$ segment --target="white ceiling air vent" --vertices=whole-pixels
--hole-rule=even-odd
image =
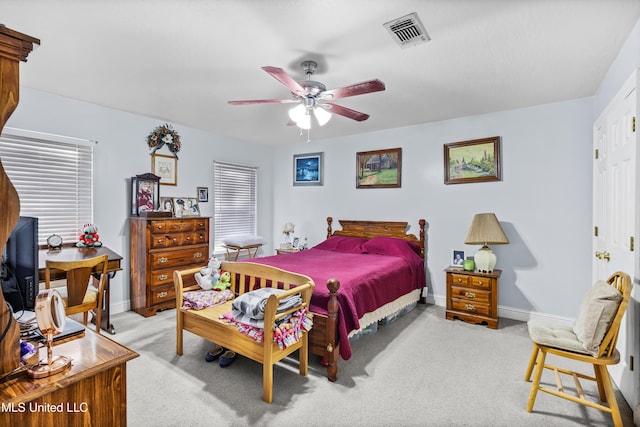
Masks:
[[[418,15],[415,12],[385,23],[384,26],[389,32],[398,45],[403,49],[409,47],[428,42],[430,38],[425,29]]]

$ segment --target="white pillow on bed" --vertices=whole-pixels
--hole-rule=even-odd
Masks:
[[[243,247],[255,245],[262,245],[268,243],[265,239],[260,236],[256,235],[243,234],[241,235],[236,235],[227,237],[222,239],[222,243],[226,245],[231,246]]]

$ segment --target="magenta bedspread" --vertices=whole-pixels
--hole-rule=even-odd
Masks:
[[[326,285],[328,279],[335,278],[340,281],[340,288],[338,293],[340,354],[345,361],[352,356],[348,338],[349,331],[360,329],[359,319],[364,315],[414,290],[425,287],[424,261],[412,250],[386,250],[377,252],[391,253],[394,255],[381,255],[374,253],[355,253],[321,249],[320,245],[306,251],[244,260],[251,262],[265,264],[309,276],[315,281],[315,287],[311,301],[311,311],[326,315],[329,291]],[[377,251],[372,247],[372,252]]]

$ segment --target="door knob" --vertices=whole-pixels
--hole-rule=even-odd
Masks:
[[[596,251],[595,256],[599,259],[606,259],[608,262],[611,258],[610,253],[609,253],[605,251],[603,252]]]

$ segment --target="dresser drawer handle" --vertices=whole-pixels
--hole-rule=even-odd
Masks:
[[[475,293],[469,292],[465,292],[464,295],[465,297],[470,298],[472,299],[476,297]]]
[[[160,298],[164,298],[168,296],[168,292],[164,291],[159,293],[158,293],[157,297]]]
[[[168,258],[166,257],[160,257],[158,260],[159,263],[164,263],[168,262]]]
[[[465,306],[466,310],[471,311],[476,311],[476,309],[474,305],[472,304],[465,304]]]
[[[193,257],[197,259],[204,257],[202,256],[204,255],[200,252],[196,252],[198,253],[194,253]]]
[[[462,281],[462,280],[463,279],[459,278],[457,279],[460,284]]]
[[[478,281],[478,285],[482,286],[483,285],[483,281],[479,280],[481,281]]]
[[[157,277],[158,280],[163,281],[167,279],[168,279],[169,276],[165,274],[162,274]]]

